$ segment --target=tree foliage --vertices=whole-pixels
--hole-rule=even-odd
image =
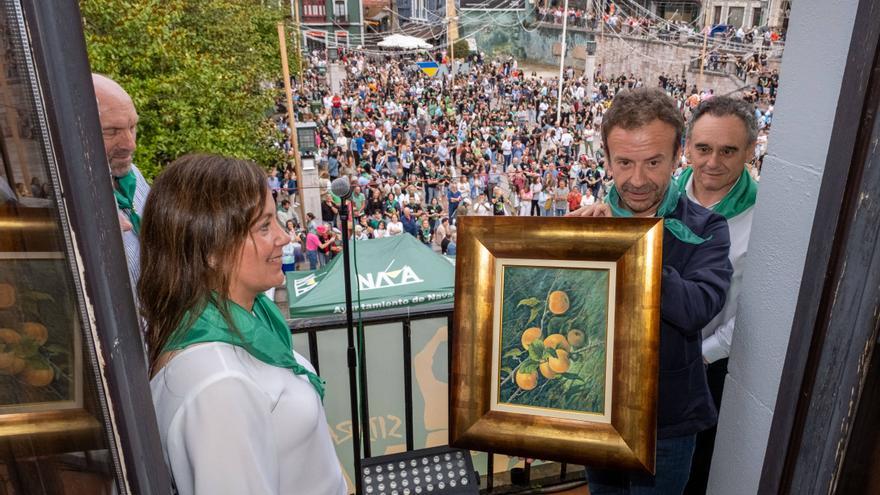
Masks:
[[[80,0],[91,67],[94,72],[105,74],[120,83],[132,96],[140,118],[135,164],[149,177],[155,176],[163,166],[183,154],[196,151],[219,153],[253,160],[266,166],[276,164],[284,156],[271,142],[278,137],[267,117],[273,112],[275,98],[281,94],[272,83],[282,78],[276,24],[287,14],[283,8],[265,6],[258,0]],[[291,55],[291,68],[296,66]]]
[[[470,53],[470,46],[467,39],[458,39],[453,44],[453,53],[456,58],[463,58],[467,57]]]

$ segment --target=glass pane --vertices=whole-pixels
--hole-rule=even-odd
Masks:
[[[0,494],[112,494],[117,475],[115,450],[109,449],[107,413],[86,315],[65,216],[60,197],[59,183],[31,58],[19,3],[13,0],[1,0],[0,5],[0,181]]]

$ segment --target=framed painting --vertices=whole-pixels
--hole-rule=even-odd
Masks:
[[[663,224],[661,219],[557,218],[463,217],[459,226],[450,392],[450,445],[458,447],[601,467],[654,471]]]
[[[0,442],[5,445],[27,444],[31,452],[43,454],[60,451],[72,445],[100,445],[102,431],[97,416],[97,405],[85,400],[82,328],[67,261],[61,252],[20,252],[0,252],[0,364]]]

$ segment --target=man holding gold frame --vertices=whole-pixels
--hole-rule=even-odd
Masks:
[[[701,348],[701,329],[719,313],[723,307],[733,271],[728,256],[730,244],[728,227],[724,218],[692,202],[675,187],[670,187],[678,161],[684,125],[681,115],[670,97],[657,88],[640,88],[619,93],[603,119],[602,135],[609,169],[615,178],[615,186],[609,191],[606,203],[591,205],[572,212],[570,216],[593,217],[664,217],[663,263],[661,287],[661,305],[658,412],[655,474],[588,469],[590,490],[593,495],[612,493],[633,493],[680,494],[686,486],[697,433],[713,426],[717,420],[717,414],[707,385]]]

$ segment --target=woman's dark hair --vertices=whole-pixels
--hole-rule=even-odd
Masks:
[[[137,286],[141,312],[146,320],[149,361],[152,369],[170,339],[181,337],[174,334],[180,324],[194,322],[212,296],[212,291],[217,293],[217,306],[230,328],[234,330],[228,308],[230,277],[238,262],[238,256],[264,206],[268,192],[265,171],[252,162],[215,155],[191,154],[178,159],[168,166],[155,182],[145,206],[140,236],[141,246],[141,276]]]

